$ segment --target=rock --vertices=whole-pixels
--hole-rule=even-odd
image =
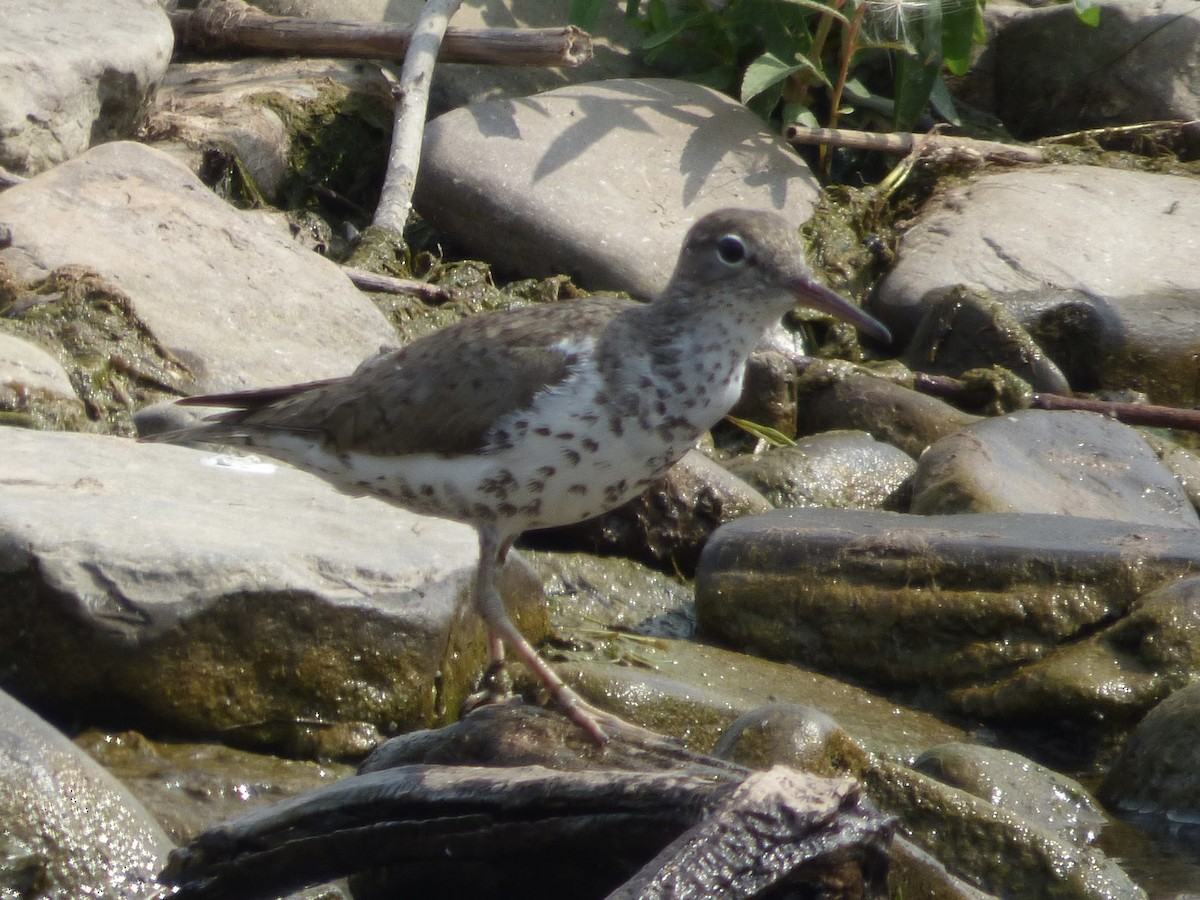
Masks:
[[[1023,139],[1087,129],[1164,120],[1188,121],[1200,117],[1200,87],[1198,39],[1200,29],[1194,17],[1194,7],[1186,0],[1109,0],[1099,3],[1099,26],[1085,26],[1070,7],[1050,7],[1027,12],[1007,23],[995,36],[998,112],[1009,130]]]
[[[815,506],[864,509],[881,508],[893,498],[918,467],[912,458],[897,448],[877,441],[863,431],[831,431],[800,439],[794,447],[775,447],[760,454],[737,457],[726,464],[727,468],[759,491],[776,507],[794,507]]]
[[[904,363],[914,371],[959,377],[971,369],[999,366],[1025,381],[1036,391],[1070,394],[1070,386],[1061,371],[1045,354],[1009,310],[985,292],[959,287],[931,295],[923,305],[924,314],[903,356]]]
[[[80,154],[91,145],[129,137],[143,117],[150,98],[168,66],[173,46],[172,27],[160,4],[151,0],[103,0],[67,3],[7,0],[0,9],[5,25],[0,34],[0,167],[25,175],[37,174]]]
[[[698,451],[692,449],[660,481],[632,500],[602,515],[578,524],[527,532],[523,539],[533,545],[558,549],[579,549],[597,553],[626,556],[656,567],[687,574],[693,571],[701,549],[711,533],[722,523],[770,509],[770,504],[756,490]]]
[[[928,692],[993,681],[1127,613],[1132,600],[1168,579],[1200,570],[1200,548],[1194,530],[1059,516],[1015,514],[931,516],[829,509],[790,509],[743,519],[718,529],[704,548],[696,574],[697,619],[701,633],[747,651],[797,662],[884,687],[919,686]]]
[[[19,280],[33,281],[67,265],[95,270],[123,294],[131,314],[167,354],[189,370],[199,391],[224,391],[347,374],[395,336],[384,317],[334,264],[292,244],[256,218],[237,212],[216,197],[188,171],[164,153],[136,144],[120,142],[101,146],[30,181],[0,193],[0,222],[12,228],[12,244],[0,250],[0,258]]]
[[[1045,513],[1183,528],[1200,526],[1200,520],[1185,491],[1135,429],[1093,412],[1024,410],[1008,415],[982,420],[936,442],[921,457],[913,480],[911,512],[924,515],[963,513]]]
[[[7,428],[0,431],[6,488],[0,495],[0,566],[6,584],[0,631],[0,666],[7,684],[38,704],[81,717],[100,707],[174,733],[223,736],[228,741],[308,756],[362,754],[385,732],[425,725],[455,714],[485,661],[487,642],[482,622],[465,605],[477,558],[476,539],[466,526],[410,514],[374,501],[347,497],[314,477],[283,466],[186,449],[91,435],[39,433]],[[521,628],[536,638],[545,625],[541,592],[531,572],[518,559],[507,566],[505,590]]]
[[[422,216],[474,253],[531,277],[565,273],[586,288],[626,291],[644,299],[657,294],[669,278],[686,229],[702,214],[726,206],[775,210],[799,226],[811,216],[816,204],[816,180],[787,144],[765,131],[762,121],[742,105],[708,88],[675,80],[617,80],[556,89],[530,98],[489,100],[444,114],[427,124],[414,203]]]
[[[1141,435],[1158,457],[1161,463],[1170,471],[1186,493],[1193,506],[1200,508],[1200,457],[1174,441],[1152,431],[1145,431]]]
[[[883,378],[874,376],[847,366],[813,361],[799,382],[799,434],[812,434],[835,430],[860,430],[868,433],[881,442],[893,445],[916,459],[932,443],[979,419],[937,398],[922,394]]]
[[[156,877],[172,845],[169,838],[126,788],[52,726],[0,690],[0,816],[4,823],[3,849],[0,853],[0,895],[7,897],[161,897]]]
[[[790,438],[795,437],[797,424],[797,377],[796,366],[786,354],[773,350],[759,350],[752,355],[746,366],[743,390],[738,402],[727,414],[732,417],[743,419],[757,425],[771,428]]]
[[[1022,727],[1036,722],[1053,723],[1064,752],[1077,757],[1094,755],[1098,742],[1117,736],[1134,724],[1167,694],[1187,684],[1200,669],[1200,578],[1188,577],[1170,581],[1139,596],[1132,602],[1128,615],[1090,635],[1056,649],[1043,659],[1022,667],[993,684],[965,688],[950,693],[950,703],[960,712]]]
[[[962,731],[928,713],[901,705],[879,694],[806,668],[766,660],[701,643],[682,641],[633,641],[618,637],[604,654],[563,653],[557,671],[583,695],[627,719],[660,732],[680,736],[690,747],[713,747],[735,720],[770,703],[809,707],[831,717],[845,734],[873,754],[902,763],[911,760],[930,745],[967,739]],[[766,764],[762,756],[754,764]]]
[[[1200,682],[1192,682],[1173,693],[1156,706],[1134,730],[1120,756],[1115,760],[1099,789],[1099,796],[1117,809],[1160,831],[1167,831],[1192,844],[1200,833],[1200,743],[1195,739],[1200,725]]]
[[[286,192],[299,179],[310,178],[345,199],[367,204],[377,197],[388,153],[394,103],[387,83],[378,66],[369,62],[316,59],[256,59],[178,63],[168,69],[144,128],[152,145],[175,155],[208,183],[231,176],[234,158],[257,191],[286,207],[290,205]]]
[[[1012,312],[1078,390],[1112,389],[1145,391],[1156,403],[1190,406],[1199,401],[1190,336],[1200,324],[1195,297],[1200,290],[1200,257],[1190,250],[1200,244],[1200,230],[1178,212],[1200,205],[1200,181],[1186,177],[1084,166],[1067,165],[986,175],[949,189],[928,204],[900,242],[898,263],[880,285],[873,310],[903,343],[912,335],[932,294],[960,285],[986,290]]]
[[[1018,814],[1038,827],[1057,834],[1067,842],[1078,845],[1093,843],[1106,823],[1106,817],[1094,798],[1076,781],[1009,750],[964,743],[953,743],[935,746],[925,751],[914,763],[915,770]]]
[[[39,347],[25,340],[0,332],[0,411],[0,419],[10,412],[17,414],[19,424],[32,424],[39,421],[39,415],[48,410],[51,420],[79,421],[83,418],[84,407],[76,395],[67,372],[55,358]]]
[[[326,761],[298,760],[234,749],[214,742],[192,743],[176,740],[155,741],[137,732],[106,732],[89,729],[76,737],[74,744],[114,774],[153,815],[176,843],[186,842],[206,828],[235,815],[280,801],[353,773],[353,766]]]
[[[548,552],[522,549],[522,555],[537,573],[550,603],[551,619],[554,628],[576,642],[595,636],[599,628],[607,633],[616,630],[648,637],[687,639],[695,634],[694,606],[690,588],[678,579],[625,558],[616,556],[599,557],[586,553]]]

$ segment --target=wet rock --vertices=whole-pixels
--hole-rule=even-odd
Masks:
[[[139,328],[146,329],[163,352],[188,371],[199,391],[223,391],[346,374],[396,336],[384,317],[335,265],[297,246],[260,222],[227,206],[188,171],[164,153],[136,144],[122,142],[103,145],[30,181],[0,193],[0,221],[12,229],[12,244],[0,250],[0,257],[17,279],[32,282],[63,266],[84,267],[98,273],[121,293]]]
[[[865,431],[881,442],[893,445],[915,459],[932,443],[978,419],[938,399],[919,393],[881,377],[876,377],[849,367],[815,362],[807,367],[799,383],[799,433],[808,434],[844,429]]]
[[[566,273],[585,288],[619,290],[644,298],[659,294],[672,272],[678,247],[688,227],[705,212],[728,206],[775,210],[799,226],[810,217],[816,203],[816,182],[805,164],[748,109],[716,91],[677,80],[617,80],[562,88],[529,98],[487,101],[445,114],[427,124],[415,200],[418,211],[438,228],[484,259],[498,260],[530,277]]]
[[[74,743],[113,774],[149,810],[176,844],[191,840],[204,829],[243,812],[269,805],[351,774],[354,768],[345,764],[289,759],[239,750],[211,742],[154,741],[136,732],[111,733],[92,730],[76,736]]]
[[[167,70],[144,129],[151,145],[178,156],[186,166],[210,184],[221,178],[249,177],[253,189],[286,207],[288,198],[280,195],[302,167],[325,188],[353,201],[377,195],[386,161],[394,101],[379,66],[364,61],[250,59],[244,60],[178,63]],[[321,148],[336,143],[336,158],[324,159]]]
[[[1200,744],[1196,739],[1200,722],[1200,682],[1194,682],[1177,690],[1155,707],[1133,731],[1123,751],[1114,762],[1099,789],[1100,797],[1121,812],[1159,831],[1172,833],[1193,846],[1200,829]]]
[[[945,517],[827,509],[780,510],[732,523],[715,532],[702,554],[696,577],[697,619],[702,633],[748,651],[791,660],[884,686],[956,687],[995,680],[1127,613],[1133,599],[1173,577],[1200,570],[1200,548],[1193,530],[1049,515],[965,514]]]
[[[692,450],[655,485],[621,507],[582,523],[556,528],[526,532],[523,539],[534,546],[577,549],[626,556],[669,571],[678,571],[686,575],[692,572],[705,541],[720,524],[770,509],[770,504],[753,488],[698,451]]]
[[[34,0],[8,9],[0,36],[0,162],[0,167],[25,175],[37,174],[81,153],[92,144],[129,137],[145,113],[149,101],[170,60],[173,38],[170,22],[159,4],[150,0],[104,0],[79,6]]]
[[[833,431],[801,438],[794,447],[775,447],[758,455],[738,457],[727,463],[726,467],[762,493],[774,507],[799,507],[814,506],[867,509],[884,507],[894,497],[917,468],[913,459],[898,448],[877,441],[864,431]]]
[[[172,846],[169,838],[126,788],[48,723],[0,690],[0,816],[4,823],[4,836],[0,850],[0,895],[11,897],[70,897],[99,896],[143,897],[160,896],[155,877]]]
[[[1200,244],[1200,234],[1182,212],[1200,205],[1200,182],[1187,177],[1092,167],[1067,165],[987,175],[949,189],[928,204],[900,242],[898,263],[879,286],[874,310],[903,342],[912,335],[932,295],[961,284],[987,291],[1013,313],[1078,390],[1111,389],[1144,391],[1157,403],[1192,406],[1197,400],[1191,335],[1197,325],[1196,292],[1200,290],[1200,258],[1189,249]]]
[[[923,753],[913,765],[916,770],[987,801],[1017,813],[1039,827],[1059,834],[1064,840],[1077,845],[1093,843],[1106,822],[1106,817],[1093,797],[1076,781],[1017,754],[1003,749],[962,743],[937,745]]]
[[[1159,120],[1192,120],[1200,116],[1200,77],[1196,76],[1200,27],[1194,17],[1194,8],[1185,0],[1124,0],[1099,3],[1099,27],[1086,26],[1069,7],[1045,8],[1023,14],[1001,28],[996,38],[996,61],[999,113],[1010,131],[1023,138]]]
[[[902,358],[909,368],[920,372],[958,377],[972,369],[999,366],[1027,382],[1034,390],[1061,394],[1070,393],[1070,387],[1063,373],[1046,355],[1008,309],[985,292],[963,288],[954,288],[929,296],[924,306],[924,314]]]
[[[1164,466],[1170,471],[1186,493],[1193,507],[1200,507],[1200,458],[1193,452],[1181,446],[1173,440],[1151,431],[1142,432],[1142,437],[1151,448]]]
[[[695,632],[695,618],[691,589],[681,579],[621,557],[600,557],[583,553],[551,552],[523,549],[522,555],[537,573],[550,603],[551,619],[554,629],[573,641],[596,639],[617,630],[647,637],[690,638]]]
[[[1096,752],[1097,736],[1118,734],[1132,725],[1166,695],[1188,683],[1200,669],[1200,579],[1189,577],[1170,581],[1137,597],[1121,620],[1062,647],[990,685],[964,688],[949,695],[950,702],[963,713],[1023,727],[1052,722],[1063,751],[1084,759]],[[1086,746],[1072,746],[1067,742],[1072,738]]]
[[[222,735],[226,741],[309,756],[361,755],[385,732],[425,725],[456,713],[484,664],[487,646],[482,622],[464,606],[476,562],[476,539],[467,527],[343,495],[312,476],[289,468],[182,448],[88,435],[39,433],[0,428],[5,487],[0,496],[0,568],[5,574],[0,616],[0,664],[6,685],[40,704],[84,717],[107,708],[129,725],[145,721],[178,734]],[[516,559],[507,567],[505,589],[524,632],[536,638],[546,626],[540,588],[528,568]]]
[[[584,696],[627,719],[659,732],[680,737],[691,747],[705,750],[712,747],[737,718],[771,703],[798,705],[815,709],[833,718],[845,732],[873,754],[907,763],[932,744],[965,739],[962,731],[927,713],[897,704],[888,698],[809,669],[777,663],[699,643],[675,641],[635,642],[618,639],[607,655],[563,653],[556,670]]]
[[[911,512],[921,514],[984,513],[997,512],[1044,513],[1175,527],[1197,527],[1200,520],[1186,493],[1137,430],[1092,412],[1023,410],[1013,414],[982,420],[938,441],[921,456],[913,482]]]

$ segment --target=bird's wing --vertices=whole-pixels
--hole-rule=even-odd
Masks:
[[[382,455],[433,453],[449,456],[471,453],[486,447],[491,426],[507,413],[528,407],[536,395],[566,380],[576,362],[573,349],[597,338],[614,316],[634,304],[618,298],[596,297],[547,306],[528,307],[466,319],[391,352],[372,357],[347,377],[298,385],[187,399],[188,404],[236,407],[179,436],[183,439],[219,441],[246,435],[269,442],[272,433],[316,435],[332,452],[363,452]]]

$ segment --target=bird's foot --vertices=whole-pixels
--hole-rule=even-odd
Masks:
[[[627,721],[614,714],[590,704],[564,683],[555,694],[554,700],[571,720],[583,729],[598,744],[603,746],[613,737],[641,746],[655,748],[678,748],[679,742],[675,739]]]

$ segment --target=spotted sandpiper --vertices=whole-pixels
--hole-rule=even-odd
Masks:
[[[492,660],[499,664],[506,643],[537,676],[569,715],[600,742],[608,729],[628,729],[623,721],[585,702],[554,673],[507,617],[497,586],[498,573],[514,540],[527,529],[577,523],[617,507],[662,476],[739,398],[746,361],[762,337],[796,302],[847,321],[881,342],[891,340],[885,327],[819,283],[805,265],[795,229],[775,213],[723,209],[704,216],[688,232],[671,279],[662,294],[647,305],[606,295],[491,313],[463,321],[367,361],[346,377],[260,390],[185,398],[181,404],[232,407],[200,424],[149,439],[245,445],[315,473],[347,493],[371,495],[411,510],[469,523],[478,531],[480,556],[474,583],[474,604],[489,629]]]

